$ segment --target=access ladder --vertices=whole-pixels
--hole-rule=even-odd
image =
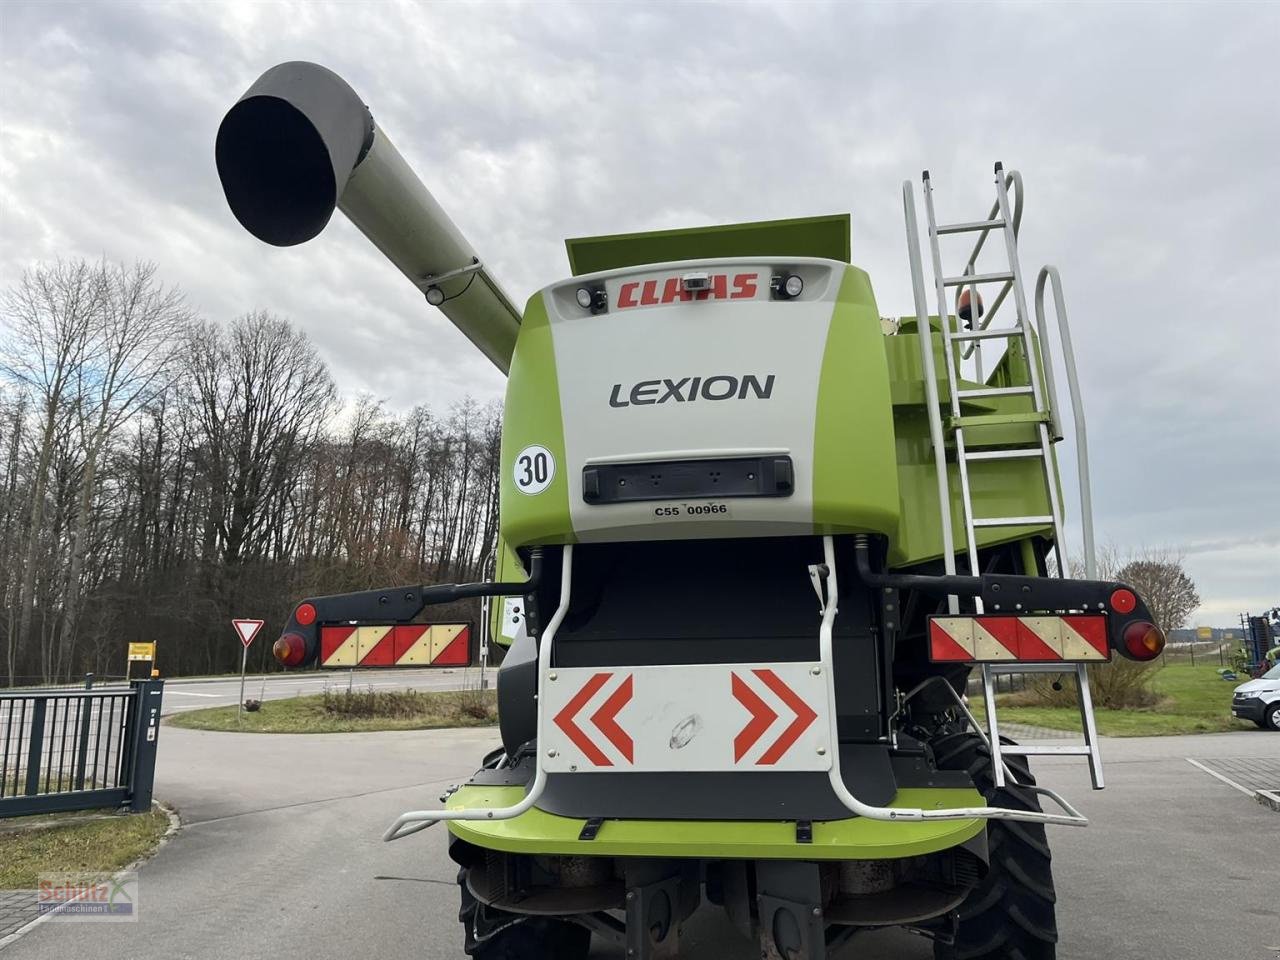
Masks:
[[[938,398],[914,207],[909,181],[904,186],[909,250],[922,350],[931,436],[937,468],[947,574],[955,574],[951,503],[946,466],[946,436],[953,438],[963,513],[964,547],[971,574],[979,575],[977,531],[990,527],[1051,526],[1059,576],[1068,575],[1062,512],[1050,445],[1061,436],[1055,417],[1052,364],[1046,360],[1041,372],[1037,331],[1028,310],[1017,248],[1022,202],[1021,176],[995,163],[996,199],[985,219],[939,225],[936,219],[930,173],[922,174],[929,240],[951,415],[943,422]],[[1005,755],[1077,755],[1087,757],[1094,789],[1103,789],[1104,783],[1086,664],[1013,663],[982,663],[982,680],[995,783],[1005,784]],[[1001,744],[995,700],[995,678],[998,673],[1075,673],[1082,722],[1083,744],[1066,746],[1029,746]],[[977,461],[1031,459],[1038,461],[1050,508],[1048,516],[976,516],[970,484],[970,464]],[[1028,376],[1027,383],[993,387],[983,380],[982,344],[998,340],[1021,345]],[[1012,423],[1030,423],[1036,433],[1036,446],[984,445],[982,449],[968,449],[965,430]],[[1031,398],[1031,411],[1024,413],[964,414],[961,401],[1022,395]],[[974,233],[978,238],[962,270],[950,274],[943,267],[940,236]],[[1001,269],[979,274],[976,263],[989,235],[1002,237],[1005,257]],[[948,307],[948,291],[969,291],[969,320],[963,328]],[[994,327],[993,319],[1011,293],[1014,307],[1013,324]],[[960,363],[973,356],[978,387],[962,387]],[[1000,287],[990,309],[983,313],[978,288],[993,285]],[[1042,316],[1043,272],[1037,294],[1037,314]],[[958,612],[957,598],[951,597],[951,613]],[[1074,399],[1075,371],[1069,368]],[[1087,488],[1087,477],[1082,474],[1082,494]],[[1016,200],[1011,204],[1009,189],[1013,186]],[[983,612],[981,600],[976,600],[978,614]],[[1077,424],[1082,423],[1077,401]]]

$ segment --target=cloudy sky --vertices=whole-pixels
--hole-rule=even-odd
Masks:
[[[502,379],[340,216],[317,241],[288,251],[265,247],[240,230],[225,206],[213,164],[213,139],[223,112],[264,69],[282,60],[314,59],[347,78],[516,301],[568,273],[561,240],[568,236],[851,211],[854,261],[870,271],[884,315],[911,313],[900,182],[932,170],[942,219],[976,219],[986,211],[995,159],[1024,172],[1028,197],[1021,243],[1024,270],[1052,261],[1064,276],[1086,405],[1099,539],[1123,548],[1178,547],[1205,600],[1196,622],[1229,625],[1239,610],[1280,604],[1280,176],[1280,62],[1280,4],[756,4],[154,3],[1,2],[0,9],[0,287],[13,283],[28,264],[60,255],[154,260],[209,318],[226,319],[260,307],[288,316],[312,336],[345,392],[367,391],[397,408],[500,395]]]

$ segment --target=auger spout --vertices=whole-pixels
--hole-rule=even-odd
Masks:
[[[276,246],[294,246],[319,235],[337,208],[501,370],[507,372],[521,318],[472,247],[377,124],[359,96],[341,77],[320,65],[297,61],[280,64],[265,72],[226,114],[218,131],[215,152],[217,168],[229,206],[239,223],[258,239]]]

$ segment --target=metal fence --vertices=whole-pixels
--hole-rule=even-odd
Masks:
[[[0,818],[34,813],[123,806],[142,812],[150,807],[163,687],[163,680],[144,680],[121,686],[79,689],[44,689],[0,692]]]

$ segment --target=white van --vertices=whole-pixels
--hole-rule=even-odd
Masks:
[[[1275,731],[1280,731],[1280,663],[1276,663],[1258,679],[1251,680],[1235,688],[1232,703],[1233,716],[1254,721],[1258,726]]]

